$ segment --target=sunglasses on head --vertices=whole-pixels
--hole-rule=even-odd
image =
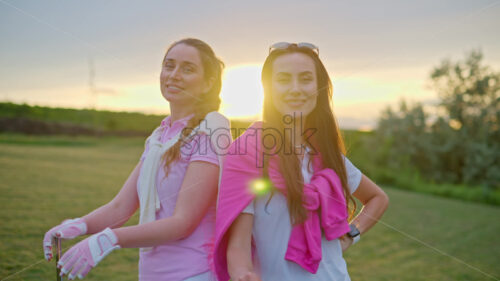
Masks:
[[[277,42],[279,43],[275,43],[269,47],[269,53],[270,53],[275,50],[279,49],[283,50],[287,49],[291,46],[295,46],[299,48],[306,48],[311,50],[317,54],[318,56],[319,54],[319,48],[315,45],[311,43],[303,42],[297,43],[281,42]]]

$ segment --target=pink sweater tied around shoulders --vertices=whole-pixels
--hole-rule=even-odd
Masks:
[[[321,158],[317,156],[312,160],[314,173],[309,184],[304,184],[303,205],[307,211],[307,218],[304,223],[293,226],[289,240],[285,259],[296,263],[309,272],[316,273],[322,257],[321,241],[323,232],[327,240],[337,239],[349,231],[347,207],[343,190],[339,176],[330,168],[322,169]],[[262,130],[262,123],[255,123],[241,136],[232,144],[225,158],[221,181],[216,218],[216,233],[214,259],[215,270],[219,280],[229,280],[226,255],[228,238],[227,232],[232,223],[246,206],[256,197],[250,190],[250,183],[256,179],[262,178],[263,169],[259,162],[262,158],[261,140]],[[279,169],[277,156],[271,156],[269,163],[268,175],[274,187],[286,196],[286,187],[285,180],[281,174]]]

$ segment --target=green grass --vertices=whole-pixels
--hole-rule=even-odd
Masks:
[[[39,263],[7,280],[49,280],[55,277],[55,263],[43,261],[42,240],[45,230],[67,218],[82,216],[113,198],[135,165],[142,151],[143,139],[137,138],[108,138],[100,139],[84,137],[75,138],[65,137],[35,137],[0,135],[0,203],[2,207],[0,232],[0,280],[34,263]],[[137,269],[138,253],[137,249],[122,249],[117,253],[109,256],[91,273],[88,280],[137,280]],[[63,249],[75,243],[72,241],[63,242]],[[138,216],[136,214],[129,223],[136,224]]]
[[[118,191],[137,161],[142,151],[143,139],[139,138],[33,137],[0,134],[0,203],[2,207],[0,214],[0,280],[19,272],[6,280],[54,280],[55,268],[54,262],[48,263],[43,260],[42,239],[45,232],[52,226],[59,223],[64,219],[81,216],[110,200]],[[390,207],[380,222],[345,254],[352,280],[495,280],[477,270],[500,278],[500,244],[498,240],[500,208],[491,206],[432,196],[386,187],[391,200]],[[86,280],[137,280],[138,249],[120,249],[107,257],[87,276]],[[77,241],[65,241],[62,246],[67,249]],[[128,224],[137,224],[137,213]]]
[[[390,197],[390,205],[384,216],[378,224],[362,237],[361,242],[345,253],[349,271],[353,280],[495,280],[478,271],[479,270],[500,279],[500,270],[498,266],[500,259],[500,243],[498,239],[500,210],[498,207],[445,198],[386,187],[384,189]]]

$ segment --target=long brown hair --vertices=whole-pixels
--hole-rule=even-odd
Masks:
[[[165,57],[172,48],[180,44],[184,44],[196,48],[200,56],[204,72],[204,78],[206,81],[213,77],[213,83],[211,88],[208,92],[201,95],[195,100],[194,115],[188,122],[185,128],[182,132],[182,137],[169,149],[165,153],[162,158],[166,161],[164,167],[166,175],[168,175],[170,164],[179,158],[182,146],[187,140],[188,135],[190,134],[192,129],[199,125],[208,113],[214,111],[218,111],[221,102],[219,94],[220,94],[222,83],[222,72],[225,64],[217,57],[211,47],[206,43],[198,39],[190,38],[186,38],[173,43],[168,48],[165,55]]]
[[[306,118],[304,126],[304,132],[314,132],[310,139],[313,153],[320,153],[323,167],[333,169],[340,178],[346,200],[347,210],[351,219],[356,208],[356,204],[348,188],[347,175],[343,157],[346,152],[341,134],[331,106],[332,102],[333,88],[331,81],[326,69],[316,53],[311,49],[291,44],[287,49],[275,49],[269,54],[264,63],[261,77],[264,90],[263,123],[263,128],[276,128],[268,131],[272,134],[285,133],[284,117],[276,108],[272,99],[272,74],[274,61],[281,55],[293,53],[301,53],[306,55],[314,61],[317,75],[317,103],[313,110]],[[274,139],[280,149],[270,152],[264,155],[278,154],[279,160],[279,169],[286,182],[287,200],[290,217],[293,224],[299,224],[307,220],[307,214],[302,202],[304,181],[302,175],[299,160],[295,153],[285,153],[293,150],[292,142],[283,136],[276,135]],[[269,157],[265,157],[264,162],[264,175],[268,175]],[[264,149],[269,150],[264,143],[263,144]]]

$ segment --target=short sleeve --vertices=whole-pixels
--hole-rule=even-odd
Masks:
[[[344,156],[344,161],[346,169],[348,183],[351,194],[355,192],[359,185],[362,177],[362,174],[360,170],[352,164],[352,163],[348,158]]]
[[[189,162],[197,161],[201,161],[208,162],[214,164],[218,166],[219,164],[218,157],[212,145],[210,140],[210,136],[203,134],[199,134],[191,141],[190,145],[192,146],[191,154]]]
[[[252,200],[247,206],[245,209],[243,209],[241,213],[245,213],[254,215],[255,211],[254,210],[254,200]]]

